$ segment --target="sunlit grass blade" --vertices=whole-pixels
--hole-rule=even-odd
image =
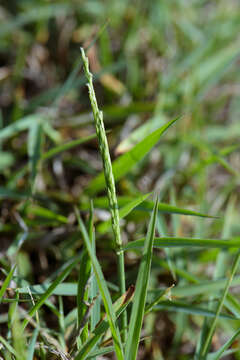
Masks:
[[[3,282],[1,286],[0,293],[0,305],[2,301],[2,299],[5,293],[10,282],[11,281],[14,274],[15,268],[16,270],[16,265],[14,265]]]
[[[106,314],[103,319],[98,323],[96,327],[93,331],[89,336],[89,339],[84,343],[79,352],[75,358],[75,360],[83,360],[87,357],[89,358],[88,354],[92,351],[94,347],[98,342],[103,335],[107,330],[109,328],[109,324],[106,319]],[[120,297],[113,305],[114,310],[116,313],[116,318],[118,318],[132,300],[133,299],[134,291],[134,287],[130,287],[125,294]]]
[[[88,252],[96,278],[101,296],[103,301],[108,320],[112,335],[115,349],[116,353],[117,359],[123,360],[124,358],[123,353],[123,349],[119,330],[116,323],[116,315],[113,306],[111,298],[101,267],[93,251],[91,243],[88,234],[84,225],[80,217],[78,210],[75,208],[76,215],[78,220],[79,228],[82,234],[84,242]]]
[[[149,135],[135,146],[128,152],[124,154],[115,160],[112,165],[113,172],[115,181],[117,181],[129,172],[131,168],[135,165],[155,146],[159,140],[162,134],[174,123],[179,119],[179,117],[172,120]],[[89,194],[94,195],[105,187],[105,183],[104,176],[103,172],[90,182],[91,183],[87,186],[86,190]]]
[[[129,203],[127,204],[119,210],[119,215],[120,219],[126,217],[129,213],[146,199],[152,193],[150,193],[138,197]],[[97,229],[100,233],[104,233],[105,232],[110,228],[111,224],[111,220],[107,220],[109,221],[102,222],[97,228]]]
[[[42,124],[40,120],[38,119],[31,124],[30,127],[28,135],[28,151],[29,159],[30,177],[30,181],[32,192],[34,192],[34,186],[37,173],[37,169],[41,154],[42,131]]]
[[[79,257],[70,263],[61,273],[42,295],[32,308],[28,311],[28,316],[31,317],[35,314],[44,303],[50,295],[52,295],[57,286],[68,276],[71,271],[76,265],[79,262],[82,255],[79,255]],[[29,318],[26,318],[23,322],[23,329],[26,327],[29,321]]]
[[[201,349],[200,350],[200,359],[205,359],[207,355],[212,339],[215,330],[219,315],[222,309],[224,302],[225,299],[229,290],[231,283],[238,268],[240,260],[240,251],[236,256],[235,260],[231,269],[229,278],[227,282],[223,293],[216,310],[216,314],[214,318],[212,323],[205,341]]]
[[[148,231],[144,246],[144,248],[140,265],[136,285],[136,289],[131,313],[129,329],[128,334],[125,351],[125,360],[132,360],[136,359],[140,339],[140,335],[144,316],[147,293],[148,284],[150,275],[153,245],[157,216],[158,202],[157,198],[155,205],[148,228]]]
[[[239,248],[240,244],[240,238],[236,238],[223,240],[211,239],[199,239],[191,238],[171,237],[160,237],[154,239],[153,247],[157,248],[170,247],[197,247],[216,248],[220,248],[224,249],[229,248]],[[143,238],[138,240],[129,242],[128,244],[123,247],[123,250],[127,250],[136,249],[142,248],[144,245],[145,239]]]

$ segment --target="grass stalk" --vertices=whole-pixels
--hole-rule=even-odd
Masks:
[[[103,113],[99,110],[95,93],[93,85],[93,78],[92,74],[89,69],[89,64],[87,56],[86,56],[83,48],[81,48],[81,52],[82,56],[85,74],[88,81],[87,85],[89,92],[89,96],[93,113],[97,137],[98,137],[99,147],[102,159],[104,173],[109,204],[111,216],[113,233],[114,235],[114,242],[117,257],[118,269],[118,277],[121,295],[125,293],[126,289],[125,284],[124,253],[122,249],[121,250],[122,244],[120,228],[120,222],[116,191],[114,178],[112,169],[112,165],[109,150],[103,119]],[[126,342],[127,316],[126,312],[124,312],[121,318],[121,325],[123,332],[123,341]]]

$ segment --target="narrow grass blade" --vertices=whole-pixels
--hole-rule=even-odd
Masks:
[[[94,270],[100,292],[104,305],[107,315],[108,320],[112,335],[116,354],[118,360],[123,360],[124,358],[123,353],[123,349],[120,335],[119,330],[116,324],[116,317],[111,298],[102,270],[98,261],[95,254],[94,254],[90,240],[84,225],[80,217],[79,213],[77,209],[75,209],[76,215],[78,220],[79,228],[81,232],[89,255],[91,259],[92,266]]]
[[[106,355],[110,353],[114,352],[114,347],[112,346],[107,346],[109,347],[104,347],[92,352],[91,353],[87,358],[87,359],[91,360],[89,359],[94,359],[103,355]]]
[[[82,138],[70,141],[66,143],[54,147],[42,155],[41,160],[44,161],[48,160],[59,154],[63,152],[74,148],[80,145],[92,140],[92,139],[96,138],[96,134],[95,134]]]
[[[37,205],[30,204],[27,208],[27,213],[35,215],[49,220],[54,220],[58,222],[66,224],[68,221],[68,220],[65,216],[58,214],[57,214],[49,209],[47,209]]]
[[[146,199],[152,193],[149,193],[138,197],[129,203],[127,204],[119,210],[119,215],[120,219],[126,217],[129,213]],[[102,222],[97,228],[98,232],[103,233],[105,233],[111,226],[111,220],[107,220],[109,221]]]
[[[161,213],[185,215],[192,216],[196,216],[210,218],[216,218],[216,217],[191,210],[187,209],[185,209],[172,205],[161,202],[159,202],[158,212]],[[136,211],[148,212],[152,211],[154,207],[154,203],[151,201],[146,201],[146,200],[136,207]],[[97,208],[101,208],[108,209],[108,201],[106,197],[97,197],[94,201],[94,207]],[[124,207],[125,206],[129,203],[135,200],[134,199],[133,197],[125,196],[118,196],[118,203],[120,207]],[[80,208],[84,210],[89,209],[89,204],[87,203],[81,203]]]
[[[42,125],[41,121],[38,119],[33,122],[30,126],[28,137],[28,147],[29,163],[30,173],[31,173],[30,177],[30,181],[32,192],[34,191],[34,186],[37,173],[38,162],[39,162],[41,155]]]
[[[39,330],[40,329],[36,328],[33,333],[31,339],[28,349],[27,358],[26,360],[33,360],[34,358],[34,354],[36,342],[39,332]]]
[[[0,304],[1,304],[4,294],[14,274],[15,268],[16,270],[16,265],[14,265],[11,270],[10,270],[1,287],[0,292]]]
[[[109,327],[109,323],[106,319],[106,314],[103,318],[97,325],[93,332],[89,336],[89,338],[83,346],[75,358],[75,360],[83,360],[87,357],[89,358],[88,354],[92,351],[94,347],[103,335],[107,331]],[[114,310],[116,313],[116,318],[118,318],[132,300],[133,299],[134,291],[134,287],[130,287],[125,294],[120,297],[113,305]]]
[[[196,284],[190,283],[192,284],[182,286],[178,286],[174,287],[171,291],[173,297],[177,297],[177,298],[194,296],[198,295],[202,295],[209,296],[219,290],[223,290],[225,286],[227,281],[226,277],[222,279],[216,280],[203,281]],[[52,294],[56,295],[67,296],[77,296],[77,283],[61,283],[53,290]],[[46,285],[42,286],[43,285],[35,285],[29,287],[32,294],[39,294],[37,295],[43,294],[46,290]],[[230,286],[236,286],[240,285],[240,274],[239,276],[235,276]],[[148,293],[158,296],[163,291],[158,289],[151,289]],[[18,288],[18,292],[23,294],[27,294],[30,290],[26,287]],[[119,289],[114,288],[114,292]],[[112,285],[108,282],[109,287]],[[47,285],[50,286],[50,284]]]
[[[179,117],[172,120],[149,135],[143,140],[140,142],[128,152],[121,156],[113,162],[112,167],[115,181],[120,179],[129,172],[130,169],[135,165],[155,146],[159,140],[160,136],[174,123],[179,119]],[[89,194],[94,195],[105,187],[104,173],[103,172],[90,182],[91,183],[87,186],[86,190]]]
[[[154,239],[153,247],[157,248],[170,247],[197,247],[216,248],[220,248],[224,249],[229,248],[240,248],[240,238],[236,238],[227,240],[207,239],[184,238],[178,237],[161,237]],[[138,240],[130,242],[122,248],[126,250],[138,249],[143,247],[145,242],[145,238],[143,238]]]
[[[163,301],[153,307],[152,311],[165,311],[174,312],[185,313],[189,315],[198,315],[206,317],[213,318],[216,316],[216,312],[200,307],[183,302],[171,300],[172,301]],[[221,319],[230,320],[239,320],[239,318],[237,317],[226,314],[220,313],[219,316]]]
[[[87,251],[85,250],[80,264],[78,282],[77,303],[78,315],[78,319],[77,323],[78,325],[78,329],[80,329],[81,324],[87,311],[87,306],[85,303],[88,299],[88,289],[86,288],[87,284],[91,271],[91,265]],[[88,328],[84,327],[82,332],[81,339],[84,343],[87,339],[87,329]]]
[[[149,225],[148,230],[147,236],[145,241],[143,253],[139,270],[137,279],[135,296],[134,297],[133,305],[131,313],[129,330],[126,344],[125,355],[125,360],[136,360],[137,354],[140,338],[140,334],[142,326],[145,309],[146,297],[150,274],[153,246],[154,237],[157,217],[158,199],[156,199],[155,206],[151,218]]]
[[[91,302],[95,301],[91,312],[90,325],[90,330],[93,331],[100,319],[100,310],[101,300],[99,295],[99,291],[96,278],[93,270],[91,267],[91,272],[92,280],[90,286],[90,291],[89,295],[90,301]],[[94,254],[96,255],[96,245],[95,232],[93,220],[93,201],[91,201],[90,205],[90,210],[89,227],[88,225],[89,232],[89,236]]]
[[[30,115],[18,120],[2,129],[1,128],[0,135],[0,140],[2,141],[7,139],[17,134],[18,132],[26,130],[35,122],[42,120],[42,116],[38,115],[40,114],[36,114],[34,115]]]
[[[215,317],[213,321],[209,330],[208,335],[204,344],[203,345],[202,349],[200,349],[200,358],[201,358],[205,359],[207,355],[208,350],[211,343],[212,339],[216,326],[218,318],[224,303],[224,301],[226,297],[230,287],[231,283],[236,272],[238,268],[240,260],[240,252],[239,252],[236,257],[232,267],[230,275],[225,287],[224,291],[220,300],[217,308]]]
[[[176,286],[176,287],[172,289],[172,296],[180,298],[181,297],[187,297],[199,295],[206,296],[210,296],[210,295],[215,293],[216,291],[224,289],[228,281],[227,277],[222,279],[206,281],[203,281],[197,284],[191,284],[183,286]],[[231,286],[236,286],[240,285],[240,276],[235,276],[231,282]],[[155,294],[155,295],[159,294],[160,290],[150,290],[149,293],[151,294]]]
[[[235,339],[239,336],[240,332],[240,329],[238,329],[226,343],[215,353],[213,354],[215,355],[210,354],[207,358],[207,360],[219,360],[223,355],[226,350],[231,346]]]
[[[79,261],[82,255],[80,255],[80,256],[69,264],[64,270],[55,280],[47,289],[42,295],[40,298],[30,310],[28,313],[28,315],[30,316],[23,321],[23,329],[26,327],[29,321],[29,317],[33,316],[36,312],[44,303],[47,298],[51,295],[52,295],[57,286],[58,285],[66,278],[71,271],[76,265]]]
[[[3,346],[4,347],[12,354],[16,357],[17,357],[17,355],[15,349],[10,345],[9,341],[8,341],[5,339],[0,335],[0,342]]]

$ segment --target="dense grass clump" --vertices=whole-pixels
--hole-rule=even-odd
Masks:
[[[240,5],[235,0],[210,2],[194,1],[64,1],[10,1],[0,5],[0,171],[1,232],[0,281],[0,359],[46,359],[191,360],[240,359],[239,327],[240,309],[239,284],[240,235],[239,219],[239,93],[239,35]]]

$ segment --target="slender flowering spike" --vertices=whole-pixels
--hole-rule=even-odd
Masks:
[[[120,248],[122,244],[120,232],[119,219],[119,214],[116,194],[114,178],[112,169],[112,165],[104,126],[103,119],[103,113],[98,108],[97,100],[95,94],[93,86],[92,75],[89,69],[89,62],[82,47],[81,50],[84,66],[85,74],[88,80],[88,84],[89,96],[93,112],[95,125],[102,159],[105,178],[107,190],[107,194],[109,202],[112,221],[112,225],[116,244],[115,244],[117,248]]]
[[[92,76],[91,72],[89,70],[89,63],[83,48],[81,48],[81,52],[83,61],[85,74],[87,78],[88,82],[87,84],[89,92],[89,96],[94,117],[94,121],[99,144],[100,151],[102,159],[104,173],[106,185],[108,199],[110,208],[112,225],[113,233],[114,233],[115,247],[117,255],[118,267],[118,273],[119,283],[121,295],[125,293],[126,289],[125,284],[124,257],[124,253],[122,249],[122,245],[120,229],[120,222],[116,192],[111,160],[109,150],[103,119],[103,113],[99,110],[94,90]],[[122,316],[123,341],[126,342],[127,315],[125,311]]]

